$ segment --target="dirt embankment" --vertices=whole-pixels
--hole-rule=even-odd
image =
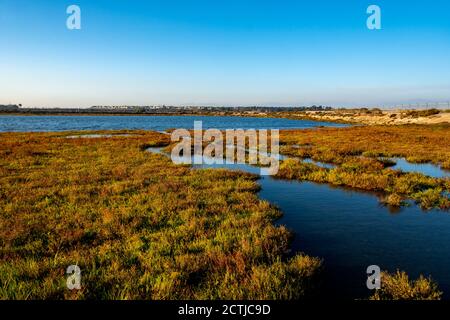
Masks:
[[[305,113],[312,119],[327,121],[343,121],[353,123],[358,123],[372,125],[390,125],[413,124],[427,124],[450,123],[450,111],[416,110],[399,110],[371,112],[348,111],[336,110],[334,111],[328,111],[324,112],[318,111],[310,111]]]

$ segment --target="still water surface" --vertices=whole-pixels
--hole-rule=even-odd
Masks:
[[[397,269],[405,270],[411,277],[416,277],[421,273],[432,276],[438,283],[445,294],[445,298],[450,298],[450,213],[435,210],[424,212],[414,205],[394,211],[380,204],[376,194],[363,192],[307,182],[278,180],[268,176],[261,176],[259,182],[262,188],[259,195],[279,207],[284,215],[277,223],[286,225],[296,234],[292,247],[294,252],[302,251],[308,254],[323,258],[326,269],[326,286],[325,295],[344,298],[364,298],[370,294],[365,285],[367,266],[375,264],[386,270],[393,271]],[[193,128],[193,120],[202,120],[204,128],[282,129],[293,128],[311,128],[319,126],[344,126],[331,123],[283,119],[228,117],[178,116],[0,116],[0,132],[13,131],[28,132],[33,131],[97,130],[120,129],[142,129],[163,131],[172,128]],[[198,168],[212,168],[223,167],[259,174],[261,169],[246,165],[197,165]],[[414,166],[413,171],[420,171],[431,176],[442,173],[436,171],[436,167],[422,166]],[[408,170],[412,168],[397,159],[397,169]],[[158,152],[158,148],[151,151]]]
[[[366,268],[370,265],[379,265],[381,269],[394,272],[398,269],[406,271],[411,277],[416,278],[419,274],[430,275],[439,283],[440,289],[444,291],[444,298],[450,299],[450,214],[439,210],[423,211],[415,205],[394,210],[380,204],[377,194],[335,187],[325,184],[321,184],[275,179],[270,176],[261,176],[259,182],[261,186],[260,197],[278,206],[283,211],[283,217],[275,223],[287,226],[295,235],[292,247],[293,252],[303,252],[323,259],[325,267],[324,296],[331,298],[355,299],[368,297],[371,293],[366,286]],[[209,165],[193,165],[194,168],[225,168],[259,174],[260,168],[244,164],[219,164]],[[149,151],[160,153],[161,148],[150,148]]]
[[[450,177],[450,171],[443,169],[436,165],[431,163],[421,163],[417,164],[408,162],[405,158],[389,158],[397,163],[390,168],[400,170],[404,172],[418,172],[431,177],[439,178]]]
[[[139,129],[159,131],[176,128],[182,128],[193,129],[194,121],[203,121],[203,128],[231,129],[234,128],[251,129],[293,129],[297,128],[301,129],[322,126],[342,127],[347,125],[324,122],[318,122],[306,120],[295,120],[279,118],[263,118],[220,116],[0,116],[0,132],[18,131],[27,132],[82,130],[102,130]]]

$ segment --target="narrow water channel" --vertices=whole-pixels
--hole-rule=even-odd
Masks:
[[[270,176],[260,176],[259,184],[261,185],[260,198],[267,200],[281,209],[284,216],[275,223],[286,225],[295,235],[292,245],[293,253],[300,251],[324,259],[325,275],[323,293],[325,297],[351,299],[368,297],[371,293],[366,286],[366,268],[370,265],[379,265],[381,269],[393,272],[398,269],[406,271],[411,277],[416,278],[419,274],[430,275],[437,281],[446,299],[450,298],[450,276],[449,272],[450,260],[450,214],[439,210],[423,211],[415,205],[394,210],[380,204],[377,194],[335,187],[329,185],[276,179]],[[194,168],[225,168],[259,174],[260,168],[243,164],[203,165],[193,165]],[[160,153],[161,148],[152,148],[148,151]]]

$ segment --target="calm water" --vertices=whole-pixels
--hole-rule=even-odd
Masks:
[[[310,158],[307,158],[300,160],[306,163],[311,163],[323,168],[330,169],[332,169],[336,167],[336,165],[328,163],[324,163],[322,162],[316,161]]]
[[[366,298],[370,293],[365,286],[367,266],[375,264],[388,271],[405,270],[411,277],[416,277],[421,273],[432,276],[439,284],[441,289],[446,293],[445,297],[450,299],[450,214],[436,210],[424,212],[414,205],[394,212],[388,208],[380,205],[376,194],[355,191],[307,182],[277,180],[269,176],[262,176],[260,180],[261,188],[260,197],[277,205],[285,214],[277,223],[287,225],[296,235],[292,247],[294,251],[301,251],[324,259],[327,280],[325,293],[335,297],[350,298]],[[228,117],[167,116],[0,116],[0,131],[41,131],[135,129],[165,130],[171,128],[193,128],[193,120],[202,120],[204,128],[256,128],[309,128],[319,126],[343,126],[337,124],[283,119]],[[195,167],[206,168],[226,167],[259,174],[261,169],[246,165],[199,165]],[[398,168],[406,171],[405,164],[397,162]],[[437,172],[427,171],[430,176]]]
[[[278,129],[301,128],[311,128],[321,126],[328,126],[341,127],[346,125],[324,122],[319,122],[304,120],[295,120],[276,118],[262,118],[219,116],[0,116],[0,132],[20,131],[24,132],[28,132],[80,130],[100,130],[143,129],[160,131],[175,128],[182,128],[193,129],[194,120],[199,120],[203,121],[203,128],[209,128],[226,129],[230,128],[255,129]]]
[[[439,283],[440,289],[444,291],[446,299],[450,298],[450,214],[436,210],[424,212],[415,205],[393,211],[381,204],[376,194],[334,187],[324,184],[281,180],[262,175],[259,181],[261,186],[260,197],[278,206],[285,215],[276,223],[285,225],[294,232],[295,236],[292,246],[294,252],[301,251],[324,259],[326,274],[324,295],[333,298],[363,298],[372,294],[366,287],[366,268],[370,265],[379,265],[381,269],[393,272],[398,269],[406,271],[411,277],[416,278],[419,274],[430,275]],[[195,165],[196,168],[226,168],[259,174],[259,168],[243,164],[227,165],[216,165]],[[161,152],[156,148],[151,148],[151,152]]]
[[[420,274],[431,275],[438,283],[448,299],[450,291],[450,214],[436,211],[424,212],[416,206],[401,209],[395,213],[380,204],[376,195],[307,182],[303,182],[275,180],[269,177],[262,177],[260,196],[275,204],[283,211],[284,215],[278,222],[287,226],[296,233],[293,248],[324,259],[327,279],[326,294],[349,298],[360,298],[371,294],[365,284],[367,266],[374,264],[392,272],[398,269],[406,271],[411,277],[416,277]]]
[[[431,163],[416,164],[408,162],[403,158],[390,158],[396,162],[396,164],[390,168],[400,170],[404,172],[419,172],[423,174],[428,176],[437,178],[450,177],[450,171],[442,169],[438,166]]]

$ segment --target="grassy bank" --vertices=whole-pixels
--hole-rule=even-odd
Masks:
[[[381,272],[381,288],[375,291],[375,293],[369,298],[372,300],[440,300],[442,296],[442,292],[439,289],[437,284],[432,279],[421,276],[417,279],[413,280],[409,279],[408,275],[404,272],[397,271],[396,273]]]
[[[258,187],[255,176],[222,170],[191,170],[186,166],[176,166],[166,157],[145,152],[145,147],[168,144],[167,136],[155,133],[135,131],[131,135],[123,137],[70,139],[63,137],[74,133],[0,133],[0,299],[9,299],[278,299],[300,298],[312,295],[321,264],[318,258],[299,255],[289,259],[285,258],[291,235],[284,227],[275,227],[272,222],[282,214],[267,202],[259,200],[256,194]],[[66,287],[66,267],[75,264],[81,267],[81,290],[70,291]]]
[[[282,214],[267,202],[257,198],[257,177],[249,174],[222,170],[192,170],[187,166],[174,165],[166,156],[145,152],[146,147],[169,145],[169,136],[145,131],[108,131],[106,138],[73,138],[75,132],[53,133],[0,133],[0,299],[294,299],[311,298],[319,293],[321,263],[320,259],[300,254],[287,259],[291,235],[284,226],[274,226],[273,221]],[[304,143],[319,156],[323,154],[320,145],[334,155],[337,138],[345,140],[355,136],[353,130],[369,130],[362,128],[282,132],[284,152],[301,152],[294,145]],[[436,299],[441,297],[436,285],[430,280],[423,278],[413,282],[401,275],[385,275],[386,283],[373,299]],[[81,267],[81,290],[67,290],[67,266],[75,264]],[[328,159],[343,165],[358,154],[346,155],[336,153],[340,158]],[[282,165],[282,173],[289,164],[290,159]]]
[[[391,169],[392,163],[384,158],[397,157],[404,157],[409,161],[415,163],[423,163],[430,162],[445,169],[450,169],[450,125],[441,125],[427,126],[409,125],[407,126],[372,126],[341,128],[322,128],[315,130],[287,130],[281,131],[280,139],[282,144],[280,151],[287,155],[300,158],[311,158],[316,161],[335,164],[336,168],[328,169],[309,163],[304,163],[299,160],[291,159],[284,161],[281,165],[277,176],[286,179],[305,180],[344,186],[371,191],[379,191],[385,193],[384,202],[393,205],[402,205],[404,200],[413,199],[425,209],[432,208],[450,209],[450,178],[432,178],[419,173],[407,173]]]

